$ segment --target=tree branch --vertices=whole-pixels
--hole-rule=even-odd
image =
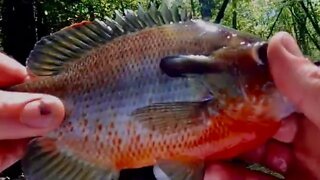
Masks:
[[[302,8],[306,14],[307,16],[314,28],[318,35],[319,34],[320,36],[320,28],[318,24],[314,20],[310,14],[308,10],[308,9],[303,2],[304,1],[300,1],[300,4]]]
[[[279,12],[273,24],[267,37],[269,39],[272,34],[276,24],[277,23],[282,12],[284,7],[282,7]]]
[[[228,4],[229,4],[230,0],[224,0],[218,13],[216,18],[214,22],[216,23],[220,23],[224,16],[224,14]]]
[[[309,0],[307,0],[307,4],[310,6],[311,12],[315,12],[314,8],[311,1]],[[318,21],[317,17],[315,13],[313,13],[311,14],[313,18],[315,21],[315,22],[319,22]]]
[[[316,38],[313,37],[310,33],[306,27],[306,31],[311,40],[319,51],[320,51],[320,44],[318,44],[318,40],[317,42]]]
[[[191,0],[190,3],[191,3],[192,15],[193,16],[195,16],[196,12],[195,11],[195,5],[193,0]]]

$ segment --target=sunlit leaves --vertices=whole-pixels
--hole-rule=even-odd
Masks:
[[[304,52],[314,57],[320,57],[320,49],[316,46],[320,41],[320,33],[316,31],[315,22],[320,26],[320,0],[230,0],[225,12],[221,24],[222,24],[255,34],[265,39],[267,39],[276,32],[281,31],[287,31],[295,36]],[[137,9],[139,2],[143,7],[147,7],[150,1],[158,5],[163,1],[161,0],[46,0],[42,0],[41,4],[45,12],[47,23],[53,31],[57,30],[72,23],[96,18],[103,19],[107,16],[114,16],[114,10]],[[198,0],[163,0],[171,5],[172,4],[182,7],[187,8],[192,12],[194,16],[200,17],[201,6],[204,1]],[[211,21],[214,21],[223,4],[224,0],[211,0],[212,12]],[[303,2],[307,9],[311,18],[314,22],[312,23],[310,19],[302,8],[300,2]]]

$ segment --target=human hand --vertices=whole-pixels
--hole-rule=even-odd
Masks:
[[[320,69],[307,59],[303,55],[295,41],[288,33],[280,32],[275,35],[269,42],[268,55],[271,73],[272,74],[276,85],[280,92],[286,96],[289,100],[295,104],[297,108],[303,115],[297,114],[291,116],[282,121],[282,125],[278,132],[272,140],[256,150],[240,156],[239,159],[252,163],[259,163],[283,174],[288,179],[320,179],[320,170],[319,172],[320,163],[320,134]],[[206,171],[205,179],[215,180],[224,179],[222,180],[235,179],[272,179],[271,176],[248,170],[243,165],[227,163],[217,163],[209,166]]]
[[[37,94],[13,92],[9,92],[0,90],[0,172],[7,168],[18,160],[23,156],[26,146],[28,142],[28,138],[41,135],[50,131],[57,127],[63,119],[64,115],[64,108],[62,102],[55,97],[42,94]],[[17,62],[6,56],[0,53],[0,89],[24,82],[27,78],[27,73],[25,68]]]

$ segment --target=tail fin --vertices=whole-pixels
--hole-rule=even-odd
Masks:
[[[113,180],[118,179],[118,175],[119,173],[109,169],[103,169],[99,167],[95,166],[88,162],[82,160],[71,154],[62,152],[58,149],[56,145],[56,141],[53,139],[41,137],[33,140],[29,145],[27,152],[25,156],[22,160],[22,167],[27,180],[92,180]]]

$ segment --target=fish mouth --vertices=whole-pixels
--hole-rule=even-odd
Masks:
[[[264,64],[268,65],[268,56],[267,54],[268,44],[267,42],[264,42],[260,43],[256,50],[257,54],[258,57],[260,61]],[[313,60],[313,62],[316,66],[320,66],[320,60]]]
[[[257,52],[257,54],[260,60],[263,64],[268,64],[268,57],[267,55],[268,43],[264,42],[262,42],[256,50]]]

